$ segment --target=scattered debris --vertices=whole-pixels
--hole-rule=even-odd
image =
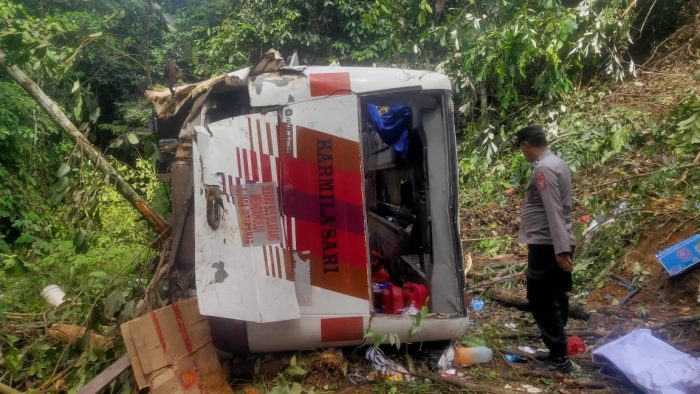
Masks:
[[[576,336],[571,336],[567,338],[567,353],[569,356],[578,355],[585,353],[586,349],[586,345],[580,337]]]
[[[524,384],[520,387],[525,391],[529,393],[540,393],[544,391],[534,386],[528,384]]]
[[[537,351],[531,347],[529,346],[520,346],[519,345],[518,350],[523,352],[529,354],[533,355],[537,353]]]
[[[48,336],[59,341],[70,344],[74,343],[84,337],[86,333],[86,327],[69,324],[55,323],[48,328],[46,332]],[[102,335],[90,331],[89,340],[90,346],[98,348],[104,351],[112,347],[112,341],[108,338]]]
[[[323,387],[336,384],[336,382],[342,382],[348,374],[348,364],[341,351],[337,349],[330,349],[322,352],[313,354],[307,359],[301,359],[300,362],[305,365],[308,372],[308,376],[306,382],[316,387]]]
[[[222,369],[212,342],[208,320],[199,314],[196,298],[190,298],[151,312],[146,315],[125,323],[121,327],[122,335],[130,358],[133,371],[139,390],[149,387],[151,393],[186,393],[207,392],[232,393]]]
[[[630,291],[619,303],[619,305],[624,305],[630,300],[637,294],[641,291],[641,287],[640,287],[629,281],[617,275],[612,274],[608,274],[608,278],[609,277],[617,282]]]
[[[700,234],[696,234],[691,237],[670,247],[657,254],[656,257],[664,268],[666,269],[670,276],[674,276],[689,269],[700,262]]]
[[[63,290],[59,286],[55,284],[50,284],[43,288],[41,292],[42,296],[48,304],[56,308],[61,306],[70,300],[65,299],[65,294]]]
[[[459,346],[455,348],[455,363],[461,366],[467,366],[475,364],[486,363],[490,362],[493,357],[493,351],[489,348],[484,346],[470,347],[463,347]]]
[[[120,358],[105,369],[79,390],[77,394],[96,394],[100,392],[123,372],[131,366],[131,363],[128,354],[124,354]]]
[[[506,361],[513,363],[522,363],[527,362],[527,360],[517,355],[511,354],[505,354],[505,357]]]
[[[437,368],[440,372],[444,372],[452,367],[455,357],[455,350],[454,346],[450,344],[441,355],[439,360],[437,364]]]
[[[389,381],[397,382],[404,381],[411,381],[412,378],[408,371],[401,365],[386,357],[381,349],[377,347],[369,347],[365,353],[365,357],[372,365],[373,370],[378,373],[380,378],[383,378]],[[370,380],[374,380],[371,377]]]
[[[482,311],[484,307],[484,303],[483,299],[479,296],[473,296],[471,300],[471,308],[477,313]]]
[[[630,382],[641,389],[646,393],[667,393],[665,394],[700,392],[700,358],[695,358],[674,348],[665,342],[653,336],[650,329],[636,329],[630,333],[593,351],[593,355],[596,360],[608,362],[612,364],[628,378]]]

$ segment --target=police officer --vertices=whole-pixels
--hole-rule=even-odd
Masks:
[[[517,144],[525,157],[532,164],[532,173],[525,202],[522,207],[518,241],[528,245],[527,295],[533,316],[542,334],[544,342],[550,351],[549,358],[536,368],[568,373],[573,370],[572,364],[567,355],[567,340],[565,328],[567,322],[569,305],[568,294],[572,289],[573,256],[575,241],[572,229],[571,217],[572,205],[572,179],[569,165],[550,151],[544,131],[541,126],[532,125],[523,128],[516,133]]]

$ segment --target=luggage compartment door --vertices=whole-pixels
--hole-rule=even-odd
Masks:
[[[285,232],[280,204],[280,165],[277,111],[264,114],[243,115],[196,127],[196,137],[193,144],[193,173],[195,224],[195,276],[200,312],[204,315],[263,323],[300,318],[300,310],[295,290],[291,251],[284,248]]]

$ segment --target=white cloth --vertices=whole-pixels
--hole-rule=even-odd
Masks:
[[[595,359],[601,359],[611,363],[618,369],[634,384],[646,393],[661,394],[677,394],[700,393],[700,358],[695,358],[674,348],[665,342],[653,336],[649,329],[637,329],[616,340],[602,346],[592,351]]]

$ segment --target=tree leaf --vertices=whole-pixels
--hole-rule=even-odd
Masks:
[[[122,145],[124,141],[123,140],[121,137],[118,137],[111,141],[110,140],[109,147],[112,148],[117,148]]]
[[[97,38],[102,36],[104,34],[101,32],[97,32],[93,33],[87,36],[90,38]]]
[[[87,238],[85,232],[81,227],[74,235],[73,240],[73,244],[76,253],[81,254],[87,252],[88,248]],[[97,273],[93,272],[90,276],[94,276]]]
[[[63,177],[70,172],[71,168],[67,163],[62,163],[58,170],[56,174],[57,177]]]
[[[51,197],[49,203],[52,206],[56,206],[59,204],[60,204],[64,197],[64,193],[60,192],[56,193],[54,193]]]
[[[303,391],[303,385],[302,387],[300,383],[294,382],[291,387],[290,389],[290,393],[293,394],[301,394]]]
[[[58,181],[54,186],[53,190],[56,192],[62,192],[67,188],[69,184],[69,180],[68,177],[63,176],[65,177],[60,177]]]
[[[75,93],[80,87],[80,82],[79,80],[75,80],[71,90],[71,93]]]
[[[106,298],[104,302],[103,313],[104,319],[111,320],[118,311],[122,304],[124,300],[123,296],[118,292],[113,292]]]
[[[101,110],[100,107],[96,107],[94,111],[90,114],[89,118],[92,123],[96,123],[101,114]]]
[[[139,139],[137,135],[135,133],[131,132],[127,134],[127,139],[130,144],[135,145],[139,143]]]
[[[76,121],[80,121],[83,105],[82,95],[78,95],[76,98],[74,107],[73,108],[73,114]]]

